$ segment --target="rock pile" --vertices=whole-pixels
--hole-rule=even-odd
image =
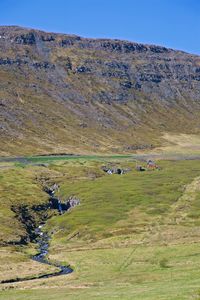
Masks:
[[[127,168],[125,169],[120,168],[116,167],[108,167],[104,166],[103,165],[102,170],[108,174],[117,174],[121,175],[126,173],[130,171],[131,170]]]

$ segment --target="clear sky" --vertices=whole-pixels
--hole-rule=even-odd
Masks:
[[[183,50],[193,53],[200,54],[200,0],[0,0],[0,25],[16,25],[45,30],[45,31],[60,32],[80,35],[86,37],[91,37],[96,38],[100,37],[111,38],[116,38],[145,43],[155,44]]]

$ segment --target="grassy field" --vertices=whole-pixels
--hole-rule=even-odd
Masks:
[[[200,161],[189,160],[175,161],[159,161],[160,171],[136,172],[135,167],[135,161],[129,157],[89,158],[81,157],[77,159],[59,160],[48,160],[47,166],[18,165],[14,164],[6,168],[0,168],[1,206],[2,221],[0,225],[1,239],[5,243],[0,249],[0,264],[1,276],[6,278],[21,277],[50,272],[50,267],[34,262],[29,258],[29,254],[35,251],[34,243],[24,247],[5,244],[18,236],[24,231],[23,227],[10,210],[11,205],[25,203],[29,205],[47,202],[47,196],[42,190],[41,184],[44,180],[49,184],[56,182],[61,186],[58,194],[63,200],[74,194],[79,198],[82,204],[61,216],[55,215],[46,223],[46,228],[52,235],[49,258],[64,264],[70,264],[74,270],[72,274],[53,278],[0,285],[0,300],[10,300],[83,299],[169,299],[173,300],[192,299],[200,299],[200,201]],[[122,175],[108,175],[101,170],[102,165],[110,165],[132,169],[129,173]]]

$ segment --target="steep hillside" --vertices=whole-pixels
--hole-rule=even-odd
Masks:
[[[76,36],[51,33],[11,26],[12,27],[0,27],[0,155],[21,155],[30,154],[71,152],[75,153],[108,152],[131,152],[137,149],[151,148],[162,144],[162,136],[164,132],[179,133],[199,133],[200,99],[200,57],[158,46],[139,44],[125,41],[102,39],[87,39]]]

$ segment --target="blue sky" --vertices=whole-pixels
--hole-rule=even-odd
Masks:
[[[138,42],[162,45],[173,48],[187,51],[193,53],[200,54],[200,41],[199,37],[200,21],[200,0],[0,0],[0,25],[17,25],[50,31],[67,33],[96,38],[100,37],[124,39]]]

